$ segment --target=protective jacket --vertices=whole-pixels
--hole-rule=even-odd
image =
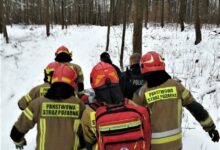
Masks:
[[[133,98],[133,101],[139,105],[148,107],[151,112],[151,123],[152,135],[151,146],[152,150],[179,150],[182,148],[182,144],[181,140],[182,136],[181,124],[182,116],[182,106],[186,107],[192,114],[201,125],[205,131],[208,131],[216,127],[215,126],[211,118],[207,112],[200,104],[196,102],[189,90],[188,90],[180,83],[172,79],[169,79],[164,82],[158,86],[150,87],[146,84],[143,85]]]
[[[24,96],[18,101],[18,105],[21,110],[24,110],[28,105],[31,101],[39,97],[44,96],[46,92],[47,92],[50,87],[50,84],[46,82],[44,83],[39,85],[33,88]]]
[[[73,97],[66,99],[54,101],[43,96],[31,102],[27,108],[23,112],[20,116],[18,120],[13,127],[18,131],[16,132],[12,132],[10,136],[15,138],[17,136],[12,134],[20,135],[25,134],[32,128],[37,124],[37,145],[36,150],[78,150],[80,147],[80,138],[82,138],[81,120],[82,113],[86,106],[77,98]]]

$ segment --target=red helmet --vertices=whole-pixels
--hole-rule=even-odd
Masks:
[[[72,55],[71,52],[69,52],[68,48],[64,46],[61,46],[56,50],[55,55],[56,56],[61,53],[65,53],[71,56]]]
[[[106,84],[106,83],[107,78],[110,82],[114,84],[115,83],[119,83],[119,79],[116,71],[113,66],[107,63],[103,62],[99,62],[92,70],[92,72],[90,74],[90,79],[91,85],[93,89],[96,88],[100,87]]]
[[[53,73],[61,64],[57,62],[53,62],[49,63],[45,69],[44,69],[47,82],[51,82],[51,80]]]
[[[61,65],[61,66],[57,68],[53,74],[52,79],[52,84],[58,82],[60,82],[65,83],[70,85],[75,89],[77,89],[77,86],[75,81],[77,77],[77,75],[75,71],[73,69],[66,65]]]
[[[150,72],[164,70],[165,72],[165,64],[162,57],[161,56],[161,55],[153,51],[151,51],[142,56],[141,61],[140,59],[141,71],[142,74]]]

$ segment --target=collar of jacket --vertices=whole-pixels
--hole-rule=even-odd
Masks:
[[[138,63],[139,64],[134,64],[130,66],[130,70],[132,71],[135,70],[136,72],[136,70],[139,71],[140,71],[140,64]]]
[[[170,75],[165,71],[153,71],[155,72],[145,73],[143,76],[145,81],[147,81],[147,84],[149,88],[155,87],[160,85],[167,81],[169,79],[171,79]]]

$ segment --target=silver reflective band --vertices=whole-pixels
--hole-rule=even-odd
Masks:
[[[163,132],[156,133],[152,133],[152,138],[161,138],[171,136],[177,134],[181,132],[181,128],[176,128],[178,129],[175,129]]]

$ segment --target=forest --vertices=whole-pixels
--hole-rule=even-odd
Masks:
[[[219,27],[220,23],[220,0],[1,0],[0,13],[0,34],[2,32],[8,44],[10,37],[8,37],[7,29],[7,25],[19,24],[30,25],[45,25],[46,29],[46,36],[50,36],[50,31],[53,27],[53,25],[60,25],[62,29],[68,28],[69,25],[90,25],[107,26],[106,46],[105,50],[108,51],[109,47],[109,37],[111,30],[111,26],[123,25],[121,48],[120,65],[123,66],[123,61],[124,42],[126,34],[126,28],[128,24],[133,24],[133,52],[137,52],[142,53],[142,31],[143,27],[148,28],[148,24],[151,23],[162,28],[168,24],[174,24],[178,25],[180,32],[184,30],[186,24],[193,24],[195,29],[195,45],[199,44],[202,40],[202,35],[201,31],[202,27],[207,25],[211,27],[215,26]]]

